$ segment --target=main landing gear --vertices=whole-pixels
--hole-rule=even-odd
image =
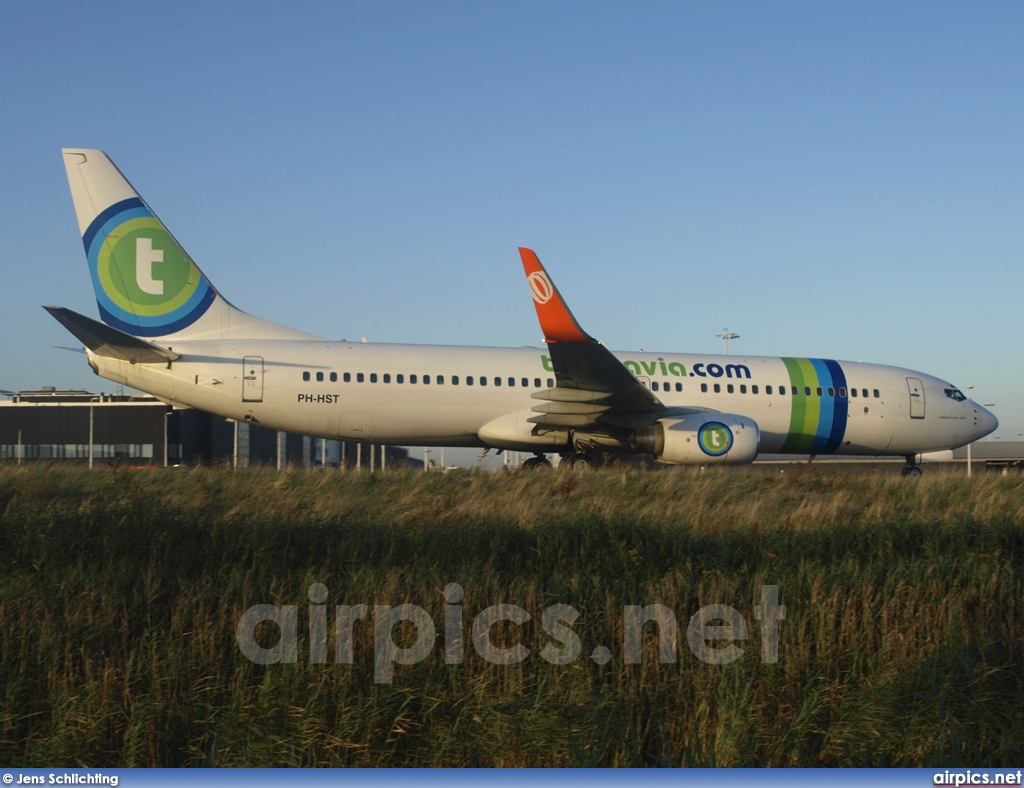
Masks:
[[[551,462],[547,460],[543,454],[537,454],[537,455],[524,461],[521,465],[522,469],[530,471],[537,470],[551,470],[552,466]]]
[[[901,475],[904,477],[909,477],[914,478],[921,477],[922,471],[916,461],[916,455],[908,455],[905,457],[906,463],[901,470]]]
[[[593,460],[591,456],[585,453],[578,452],[573,454],[562,456],[560,464],[571,470],[589,470],[593,465]]]

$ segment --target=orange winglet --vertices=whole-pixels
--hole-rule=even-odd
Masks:
[[[559,342],[582,344],[596,342],[583,331],[568,308],[533,250],[521,247],[519,250],[541,327],[545,337],[547,343]]]

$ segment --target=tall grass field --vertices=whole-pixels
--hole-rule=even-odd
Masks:
[[[583,473],[356,473],[204,469],[141,471],[10,466],[0,469],[0,761],[10,766],[1010,766],[1024,759],[1024,478],[927,472],[920,480],[882,474],[840,475],[811,465],[786,472],[604,469]],[[250,630],[261,652],[286,659],[251,661],[240,646],[239,623],[255,605],[273,606],[296,621],[293,656],[273,647],[288,633],[266,619]],[[691,618],[711,604],[740,616],[696,644],[731,659],[710,665],[691,644]],[[642,629],[640,661],[628,661],[626,608],[656,605],[671,613],[678,628],[651,622]],[[492,647],[522,658],[496,665],[476,647],[474,624],[495,604],[521,608],[519,623],[501,619],[482,632]],[[786,618],[777,621],[777,659],[762,658],[766,620],[758,615],[765,587],[775,587]],[[419,606],[434,624],[434,642],[412,621],[380,625],[402,605]],[[580,614],[554,637],[543,612],[559,604]],[[337,613],[366,604],[343,649]],[[568,630],[578,639],[579,654],[558,664],[543,655],[567,652]],[[446,637],[455,615],[462,621],[462,639]],[[326,652],[318,646],[318,622],[326,622]]]

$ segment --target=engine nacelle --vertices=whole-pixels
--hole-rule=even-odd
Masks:
[[[658,463],[683,465],[736,464],[749,464],[757,457],[759,442],[759,429],[756,422],[744,416],[714,412],[703,412],[661,419],[651,427],[637,432],[635,450],[652,454]]]

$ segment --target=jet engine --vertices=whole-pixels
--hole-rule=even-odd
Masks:
[[[635,432],[633,446],[634,451],[652,454],[656,461],[663,464],[694,465],[727,464],[733,465],[750,463],[757,457],[759,441],[759,429],[755,421],[743,416],[708,411],[661,419],[652,426]]]

